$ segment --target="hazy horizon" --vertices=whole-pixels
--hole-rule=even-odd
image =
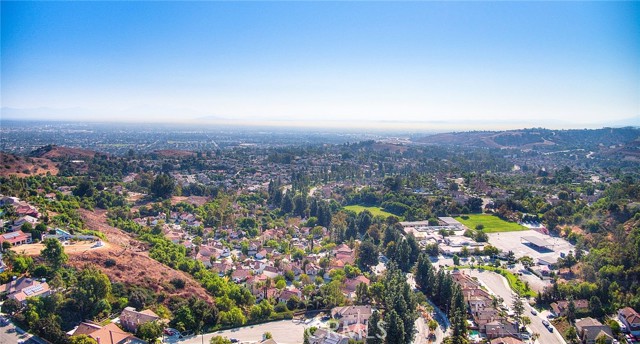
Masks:
[[[257,2],[2,2],[2,105],[0,119],[186,123],[228,123],[245,125],[421,128],[437,130],[510,129],[529,127],[545,127],[556,129],[640,125],[640,2],[476,2],[472,3],[412,2],[393,3]]]

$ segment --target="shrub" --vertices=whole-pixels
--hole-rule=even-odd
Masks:
[[[174,278],[169,282],[177,289],[183,289],[185,286],[185,281],[182,279],[178,278]]]

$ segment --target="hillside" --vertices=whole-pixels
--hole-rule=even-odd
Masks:
[[[178,295],[186,298],[194,296],[211,304],[213,299],[200,284],[189,275],[181,271],[175,270],[149,257],[146,251],[146,244],[137,240],[127,233],[121,230],[106,224],[106,211],[102,210],[90,211],[81,209],[80,214],[88,229],[99,231],[105,234],[112,249],[107,250],[93,250],[77,255],[70,255],[69,264],[77,268],[81,268],[88,264],[93,264],[99,267],[109,278],[113,282],[119,282],[129,285],[137,285],[158,292],[163,292],[169,295]],[[173,279],[181,279],[185,281],[185,288],[176,290],[169,282]],[[106,262],[110,258],[117,263],[110,267],[106,267]]]
[[[438,145],[449,145],[486,148],[509,148],[525,150],[553,151],[567,149],[582,149],[597,150],[619,148],[632,143],[640,138],[640,129],[629,127],[624,128],[606,128],[591,130],[585,129],[567,130],[529,129],[502,131],[482,131],[446,133],[422,137],[412,140],[416,143]]]
[[[31,157],[46,158],[54,160],[67,159],[89,159],[93,158],[96,154],[96,152],[90,150],[77,148],[65,147],[54,145],[48,145],[39,148],[33,151],[29,154]]]
[[[7,176],[14,175],[19,177],[23,177],[35,175],[46,175],[48,172],[52,175],[57,175],[59,171],[57,164],[46,158],[40,158],[22,157],[7,153],[0,152],[0,176]]]

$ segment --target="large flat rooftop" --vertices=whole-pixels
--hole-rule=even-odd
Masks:
[[[528,230],[524,231],[491,233],[488,234],[490,244],[505,252],[513,251],[517,258],[525,256],[531,257],[536,261],[540,258],[552,259],[555,258],[556,260],[563,254],[567,254],[571,251],[575,250],[573,245],[564,239],[543,234],[533,230]]]

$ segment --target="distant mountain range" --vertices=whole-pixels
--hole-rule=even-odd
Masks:
[[[435,145],[449,145],[473,147],[530,150],[553,151],[565,149],[587,149],[594,150],[606,147],[611,149],[627,147],[631,150],[637,149],[640,144],[640,128],[634,127],[626,127],[622,128],[583,129],[561,130],[556,130],[537,128],[517,130],[497,131],[478,131],[445,133],[415,138],[411,141],[417,143]]]

